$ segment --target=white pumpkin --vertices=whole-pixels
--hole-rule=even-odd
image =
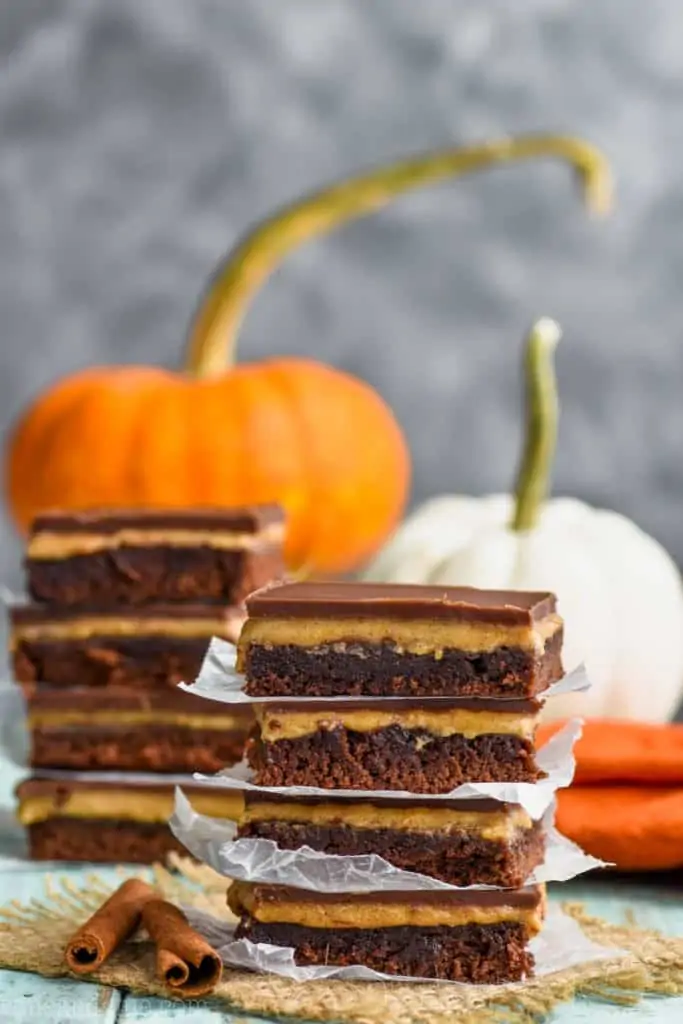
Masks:
[[[677,567],[661,545],[625,517],[566,497],[544,502],[557,427],[556,389],[552,353],[560,332],[552,321],[540,321],[530,336],[527,360],[529,427],[516,496],[498,495],[479,498],[453,495],[435,498],[418,509],[400,528],[364,576],[370,580],[554,591],[565,623],[564,665],[569,669],[584,661],[594,687],[588,691],[549,700],[545,717],[554,718],[572,714],[666,722],[676,710],[683,685],[683,589]]]

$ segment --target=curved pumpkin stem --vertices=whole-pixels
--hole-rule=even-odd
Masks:
[[[526,399],[526,427],[524,448],[515,488],[515,509],[510,528],[517,532],[532,530],[536,526],[542,506],[548,494],[557,439],[559,416],[559,403],[554,361],[554,353],[561,336],[560,328],[556,322],[545,317],[535,323],[527,339],[524,363]]]
[[[265,280],[288,253],[304,242],[328,232],[339,225],[381,209],[403,192],[444,179],[465,175],[494,165],[541,157],[554,157],[568,162],[578,175],[587,207],[595,214],[607,214],[612,203],[612,180],[608,162],[598,149],[582,140],[565,136],[540,135],[503,138],[478,145],[439,151],[394,163],[337,184],[295,202],[261,223],[248,233],[220,263],[198,307],[189,331],[186,358],[186,370],[197,377],[212,377],[223,372],[232,359],[238,330],[249,303]]]

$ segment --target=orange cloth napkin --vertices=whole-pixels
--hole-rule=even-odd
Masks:
[[[683,867],[683,725],[652,726],[640,723],[598,719],[585,722],[583,736],[576,745],[577,772],[572,786],[558,794],[558,828],[588,852],[627,871],[652,871]],[[563,723],[553,723],[540,727],[539,742],[544,743]]]

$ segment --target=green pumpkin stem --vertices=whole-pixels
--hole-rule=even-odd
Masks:
[[[520,532],[532,530],[536,525],[544,502],[548,495],[557,439],[559,416],[559,405],[554,356],[556,346],[561,336],[560,327],[552,320],[544,317],[534,324],[527,339],[524,362],[526,423],[525,441],[515,489],[515,510],[511,525],[512,530]]]
[[[568,136],[532,135],[498,139],[478,145],[437,151],[391,164],[339,183],[299,200],[258,224],[221,260],[198,306],[188,333],[185,364],[186,371],[195,377],[208,378],[221,374],[233,360],[238,331],[249,304],[271,273],[289,252],[308,240],[326,234],[339,225],[381,209],[402,193],[421,186],[519,160],[550,157],[566,161],[576,172],[587,207],[592,213],[603,214],[609,211],[612,198],[612,182],[609,164],[600,151],[585,141]]]

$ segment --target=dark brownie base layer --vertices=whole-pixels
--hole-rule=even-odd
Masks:
[[[191,681],[197,675],[209,643],[209,637],[192,639],[159,636],[155,637],[95,637],[84,640],[21,641],[13,656],[14,677],[19,683],[49,682],[51,686],[128,687],[135,689],[176,688],[180,682]]]
[[[484,696],[529,697],[542,691],[563,675],[561,658],[562,630],[548,641],[543,655],[538,659],[529,651],[520,648],[502,647],[489,652],[474,653],[453,649],[444,651],[438,659],[430,654],[399,653],[393,644],[353,643],[307,648],[292,645],[274,646],[250,644],[246,657],[247,692],[253,696]]]
[[[263,923],[244,917],[235,933],[235,938],[247,938],[252,942],[294,947],[297,965],[362,965],[387,974],[439,979],[478,984],[494,984],[521,980],[533,973],[533,958],[526,948],[526,934],[522,925],[515,922],[503,922],[492,925],[465,925],[457,927],[399,927],[368,930],[354,929],[315,929],[289,924]]]
[[[150,864],[157,861],[163,862],[171,851],[187,856],[188,852],[172,834],[167,825],[93,819],[54,818],[29,826],[27,830],[30,856],[35,860],[84,861],[103,863],[133,863]]]
[[[38,768],[88,770],[135,770],[186,774],[196,771],[214,773],[241,760],[246,738],[246,733],[164,726],[156,728],[127,726],[116,729],[36,729],[32,734],[31,767]]]
[[[71,605],[94,604],[104,605],[141,604],[151,601],[214,601],[232,605],[241,603],[248,593],[285,574],[280,549],[266,548],[260,551],[223,551],[204,546],[194,548],[160,547],[128,547],[56,560],[26,560],[28,590],[33,600]]]
[[[248,822],[239,829],[239,836],[270,839],[283,849],[296,849],[305,846],[333,855],[349,856],[377,854],[398,868],[423,874],[456,886],[489,885],[510,888],[521,887],[544,858],[545,837],[540,823],[536,823],[511,843],[489,840],[466,833],[451,833],[447,834],[411,832],[383,829],[355,829],[344,825],[322,826],[285,821]]]
[[[447,793],[464,782],[536,782],[541,775],[535,763],[533,743],[517,737],[499,734],[483,735],[468,740],[461,735],[439,738],[420,730],[408,731],[397,725],[369,733],[355,732],[341,727],[317,732],[299,739],[283,739],[273,743],[250,740],[247,747],[249,762],[256,771],[256,784],[267,786],[312,786],[328,789],[404,790],[418,793]]]

